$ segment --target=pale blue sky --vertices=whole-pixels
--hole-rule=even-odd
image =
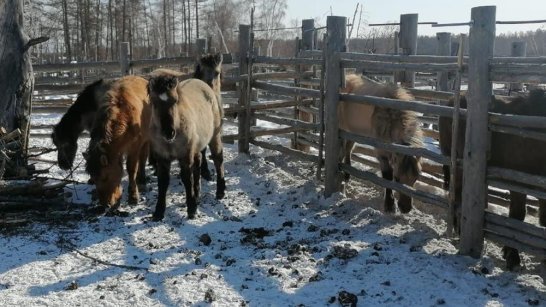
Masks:
[[[471,7],[490,5],[497,5],[497,20],[507,21],[516,20],[541,20],[546,19],[546,0],[505,0],[501,1],[465,0],[450,1],[436,0],[372,0],[368,1],[348,0],[288,0],[287,22],[297,18],[299,20],[305,19],[318,18],[321,24],[325,24],[326,17],[332,11],[333,15],[344,16],[352,19],[357,2],[364,6],[362,19],[370,23],[395,22],[399,21],[400,14],[413,13],[419,13],[419,21],[434,21],[442,23],[464,22],[470,20]],[[457,27],[433,28],[428,25],[419,25],[419,34],[426,35],[433,35],[437,32],[468,33],[468,27]],[[546,24],[516,25],[497,25],[497,33],[532,30],[542,27],[546,29]]]

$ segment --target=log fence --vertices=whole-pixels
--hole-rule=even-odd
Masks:
[[[492,52],[495,34],[495,7],[473,7],[469,41],[469,56],[452,56],[447,33],[437,36],[444,49],[436,55],[414,55],[412,38],[416,36],[411,29],[402,29],[400,34],[409,33],[402,45],[403,54],[371,54],[348,52],[346,45],[346,17],[328,16],[323,50],[314,50],[317,35],[308,20],[302,28],[302,48],[293,59],[259,56],[254,53],[252,26],[239,25],[239,74],[230,80],[238,84],[239,103],[226,108],[226,114],[238,113],[238,134],[223,136],[226,142],[237,142],[239,153],[250,153],[250,144],[279,152],[315,164],[320,179],[323,168],[326,197],[343,190],[342,171],[380,186],[392,189],[449,211],[449,202],[447,198],[382,178],[371,171],[340,163],[338,159],[342,140],[346,139],[359,143],[353,155],[356,161],[368,167],[377,168],[379,163],[373,157],[375,148],[394,152],[422,157],[423,172],[418,181],[437,187],[442,187],[442,166],[452,164],[451,158],[425,148],[416,148],[384,142],[370,137],[342,131],[338,128],[337,105],[340,100],[421,113],[420,118],[425,122],[436,124],[438,116],[465,119],[467,124],[465,150],[463,160],[464,176],[460,252],[477,258],[482,253],[484,238],[536,254],[546,255],[546,228],[518,221],[486,211],[487,201],[507,206],[506,195],[489,186],[521,192],[540,198],[546,198],[546,177],[487,166],[487,147],[490,130],[546,141],[546,122],[543,117],[500,114],[489,113],[487,107],[492,91],[492,82],[529,83],[546,82],[546,57],[494,57]],[[341,93],[346,69],[394,74],[416,99],[411,101]],[[119,62],[36,65],[35,71],[98,69],[107,71],[136,69],[157,65],[185,65],[191,63],[187,58]],[[467,78],[469,86],[467,96],[469,108],[454,112],[454,108],[446,106],[445,101],[458,97],[459,91],[451,92],[447,72],[457,73]],[[437,91],[412,88],[416,73],[428,72],[438,80]],[[284,144],[266,142],[261,136],[295,136],[292,148]],[[253,89],[273,94],[277,97],[268,101],[254,102],[251,97]],[[409,14],[400,22],[414,28],[418,23],[417,14]],[[252,124],[257,120],[266,121],[280,126],[264,129]],[[438,139],[438,131],[424,128],[425,136]],[[280,67],[278,71],[257,72],[253,69],[265,63],[270,71]],[[77,85],[58,85],[59,89],[73,90]],[[300,116],[304,113],[311,115],[306,120]],[[310,150],[297,150],[302,145]],[[285,110],[295,110],[288,115]]]
[[[487,147],[490,130],[545,140],[546,121],[541,117],[489,113],[487,106],[492,90],[492,82],[534,83],[546,81],[546,57],[493,57],[492,53],[495,34],[495,7],[477,7],[472,10],[472,24],[470,24],[469,55],[451,56],[451,48],[445,45],[442,54],[430,56],[404,54],[400,55],[382,55],[347,52],[345,45],[345,17],[329,16],[327,22],[327,36],[324,50],[301,50],[296,58],[278,58],[256,57],[255,63],[284,65],[314,65],[325,72],[324,77],[312,80],[295,71],[296,77],[287,72],[279,73],[279,77],[293,77],[299,79],[299,87],[272,81],[273,74],[251,80],[251,86],[277,94],[318,99],[324,95],[324,106],[298,106],[299,110],[314,114],[324,108],[324,120],[319,120],[316,125],[306,125],[300,120],[282,120],[277,116],[255,113],[258,119],[302,129],[298,131],[300,142],[316,150],[320,148],[317,142],[322,136],[325,140],[324,155],[326,197],[342,190],[341,170],[356,177],[409,195],[424,202],[448,209],[449,202],[446,198],[381,178],[374,173],[338,163],[340,140],[348,139],[361,144],[355,151],[355,161],[371,167],[377,167],[377,161],[371,157],[375,148],[423,157],[424,174],[418,180],[437,187],[441,186],[441,165],[451,165],[451,159],[428,149],[386,143],[375,139],[339,130],[337,123],[337,103],[341,100],[351,103],[363,103],[381,107],[415,111],[423,114],[419,119],[435,125],[438,116],[464,119],[467,123],[467,132],[464,160],[464,178],[460,253],[478,257],[482,252],[484,238],[535,253],[544,255],[546,241],[544,228],[508,218],[486,211],[486,204],[490,202],[507,206],[506,194],[488,186],[525,193],[538,198],[546,198],[546,177],[496,168],[487,166]],[[417,100],[409,101],[340,93],[345,68],[384,73],[410,72],[402,84],[412,85],[412,72],[436,73],[442,84],[438,83],[437,91],[408,88]],[[469,102],[469,110],[461,109],[456,112],[442,102],[458,97],[458,91],[450,92],[446,72],[452,72],[468,79],[469,88],[466,96]],[[316,156],[279,145],[273,145],[251,138],[250,143],[296,156],[301,159],[316,161]],[[302,88],[302,85],[318,85],[324,82],[324,91]],[[439,133],[432,129],[424,129],[426,135],[437,139]],[[318,133],[316,128],[324,125],[324,134]],[[537,205],[537,200],[532,200],[531,206]],[[312,132],[303,132],[306,127]]]

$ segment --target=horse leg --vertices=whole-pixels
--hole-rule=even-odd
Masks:
[[[524,220],[526,213],[526,195],[518,192],[510,191],[510,198],[509,217],[522,221]],[[506,265],[509,270],[511,270],[520,265],[521,261],[518,250],[511,247],[505,246],[503,249],[503,255],[506,261]]]
[[[158,197],[155,210],[153,214],[153,220],[158,221],[163,219],[166,207],[166,195],[170,180],[170,175],[171,161],[166,159],[161,158],[156,155],[156,168],[158,180]]]
[[[197,209],[197,205],[194,193],[194,167],[197,168],[200,166],[196,165],[195,167],[193,161],[194,157],[191,153],[185,160],[179,160],[180,168],[180,176],[185,188],[186,196],[186,203],[187,207],[188,219],[194,219],[196,214]]]
[[[346,140],[344,142],[342,153],[343,157],[342,158],[344,163],[350,166],[351,164],[351,158],[352,152],[354,148],[355,142]],[[350,174],[346,173],[344,173],[344,180],[348,182],[350,178]]]
[[[139,151],[135,152],[128,153],[126,165],[128,176],[128,191],[129,189],[128,202],[130,204],[137,204],[139,199],[139,192],[136,180],[137,180],[137,176],[139,165],[140,152]]]
[[[147,142],[141,147],[140,152],[139,161],[139,165],[137,177],[137,183],[140,189],[144,190],[146,186],[146,171],[145,173],[146,164],[150,150],[150,146],[149,142]]]
[[[221,135],[217,134],[212,140],[209,145],[211,152],[212,158],[215,166],[217,177],[217,184],[216,199],[222,199],[225,195],[225,187],[226,189],[224,174],[223,151],[223,145],[221,139]]]
[[[204,148],[201,152],[201,157],[200,159],[201,161],[199,165],[200,165],[200,174],[204,180],[210,181],[212,180],[212,176],[210,171],[208,167],[208,163],[206,157],[206,148]]]
[[[202,175],[202,169],[203,171],[202,165],[203,161],[202,160],[204,150],[203,151],[194,155],[194,161],[192,171],[193,171],[194,181],[194,185],[193,187],[194,191],[194,195],[196,199],[196,201],[198,201],[200,196],[200,175]]]
[[[392,167],[391,167],[387,157],[383,156],[379,156],[378,159],[380,163],[380,168],[382,173],[382,177],[387,180],[392,181],[393,179],[393,171]],[[392,213],[395,211],[394,202],[394,198],[392,190],[388,188],[385,189],[384,206],[384,211],[388,213]]]

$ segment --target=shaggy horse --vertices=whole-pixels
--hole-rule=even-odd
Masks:
[[[213,54],[201,57],[194,69],[193,78],[200,79],[209,85],[215,92],[218,98],[218,103],[220,110],[221,118],[223,118],[223,105],[221,99],[221,83],[222,63],[223,59],[222,54]],[[208,167],[206,156],[206,147],[202,152],[201,172],[201,176],[208,181],[212,181],[212,176]]]
[[[211,87],[217,95],[222,117],[223,117],[223,106],[221,100],[221,84],[222,62],[223,61],[222,54],[211,54],[201,57],[196,63],[192,77],[203,81]],[[179,72],[168,69],[161,68],[155,70],[149,74],[150,79],[161,76],[169,76],[176,77],[180,81],[187,79],[188,77]],[[212,176],[210,172],[206,158],[206,148],[202,150],[201,175],[205,180],[210,181],[212,180]],[[151,153],[151,157],[153,157],[153,153]]]
[[[490,142],[490,153],[488,165],[510,169],[535,175],[546,176],[546,162],[544,154],[546,150],[546,142],[539,140],[498,132],[492,132]],[[536,90],[523,97],[512,97],[506,98],[492,97],[489,110],[496,113],[521,115],[546,116],[546,93],[542,90]],[[523,221],[526,214],[526,195],[515,191],[510,191],[509,217]],[[444,155],[450,156],[451,152],[452,118],[439,117],[440,149]],[[520,264],[520,258],[517,248],[505,247],[504,252],[507,268],[512,269]],[[462,169],[458,168],[455,184],[455,202],[457,206],[457,211],[460,212],[460,207],[462,188]],[[465,138],[465,122],[461,120],[456,151],[458,157],[463,157]],[[546,227],[546,199],[539,199],[539,224]],[[444,167],[444,188],[449,187],[450,167]],[[461,108],[467,108],[467,98],[462,96],[460,102]],[[449,104],[453,106],[453,100]]]
[[[147,91],[148,82],[143,78],[135,76],[126,76],[113,84],[111,88],[106,94],[105,101],[98,111],[95,124],[92,131],[87,156],[86,171],[90,174],[91,178],[95,183],[99,200],[102,206],[113,208],[119,203],[122,194],[121,181],[123,174],[123,156],[127,156],[126,164],[129,182],[129,203],[137,203],[139,198],[138,187],[136,183],[137,171],[146,161],[149,148],[149,134],[151,115],[151,108]]]
[[[422,147],[422,133],[415,112],[385,108],[368,105],[340,101],[338,108],[339,128],[346,131],[380,139],[386,142],[416,147]],[[391,180],[412,186],[419,176],[421,169],[419,157],[405,155],[376,149],[375,153],[380,165],[383,179]],[[346,87],[342,89],[343,93],[374,96],[404,100],[412,100],[413,98],[407,91],[394,85],[380,84],[352,74],[346,76]],[[408,213],[412,208],[412,200],[410,196],[403,194],[399,194],[398,207],[402,213]],[[395,212],[393,192],[387,187],[384,200],[384,211],[389,212]],[[345,163],[351,165],[351,154],[355,144],[351,141],[344,141],[342,152]]]
[[[166,206],[166,194],[170,179],[170,168],[172,160],[178,159],[181,168],[180,176],[185,187],[188,218],[194,219],[197,211],[197,201],[200,190],[200,168],[203,150],[209,145],[217,174],[217,184],[216,199],[224,198],[225,186],[223,159],[223,146],[221,140],[222,125],[221,110],[218,95],[203,81],[196,79],[191,79],[178,83],[177,77],[167,76],[161,76],[151,79],[148,89],[153,109],[151,128],[151,140],[152,150],[157,160],[158,186],[158,199],[153,217],[154,221],[163,219]]]
[[[70,169],[73,165],[78,146],[77,141],[81,133],[85,130],[90,131],[92,127],[96,114],[103,99],[115,80],[105,80],[101,79],[87,86],[79,93],[77,98],[60,120],[58,124],[53,127],[52,140],[58,151],[58,164],[61,169],[66,170]]]

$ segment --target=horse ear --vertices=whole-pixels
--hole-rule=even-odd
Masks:
[[[109,166],[108,165],[108,160],[106,156],[107,155],[101,155],[100,158],[100,162],[103,167]]]
[[[223,55],[221,53],[217,53],[215,56],[215,61],[217,65],[221,65],[223,61]]]
[[[147,89],[149,95],[152,91],[153,87],[155,83],[155,78],[150,78],[149,82],[148,80],[148,84]]]

